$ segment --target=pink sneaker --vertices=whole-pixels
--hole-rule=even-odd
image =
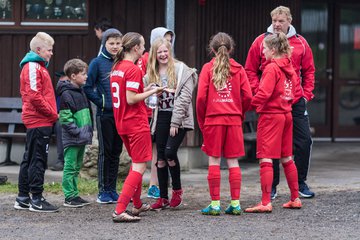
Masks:
[[[161,210],[165,208],[169,205],[169,203],[168,199],[162,198],[158,198],[158,199],[155,203],[150,206],[151,210]]]
[[[173,208],[175,208],[181,205],[182,201],[182,197],[183,191],[182,189],[178,190],[173,190],[172,193],[172,198],[171,198],[169,206]]]

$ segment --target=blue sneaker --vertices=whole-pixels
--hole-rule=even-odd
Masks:
[[[212,207],[210,204],[209,206],[201,210],[201,213],[204,215],[211,215],[215,216],[220,215],[221,211],[221,210],[220,206]]]
[[[110,192],[100,192],[98,195],[96,202],[99,203],[104,204],[108,204],[113,202],[113,200],[111,196]]]
[[[115,191],[117,190],[113,190],[108,193],[110,193],[110,197],[111,197],[113,203],[117,203],[117,201],[119,197],[119,194]]]
[[[236,215],[240,215],[242,211],[241,212],[241,208],[240,205],[238,205],[235,207],[234,207],[231,205],[230,204],[226,210],[225,209],[225,214]]]
[[[311,191],[306,183],[300,183],[299,186],[299,194],[301,197],[308,198],[313,198],[315,195],[315,193]]]
[[[149,188],[147,196],[149,198],[158,199],[160,196],[160,192],[158,187],[154,185],[153,185]]]

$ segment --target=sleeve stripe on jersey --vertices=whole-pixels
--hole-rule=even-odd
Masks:
[[[29,62],[29,75],[30,83],[30,87],[33,91],[37,91],[36,73],[36,67],[37,63],[33,62]]]
[[[139,88],[139,84],[140,86],[139,82],[127,81],[126,84],[126,88],[140,89]]]

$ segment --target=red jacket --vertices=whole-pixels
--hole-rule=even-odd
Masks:
[[[291,60],[295,71],[301,80],[299,80],[301,87],[300,93],[296,93],[296,98],[293,103],[295,103],[302,97],[306,98],[307,101],[310,101],[314,96],[312,92],[314,88],[315,76],[315,68],[314,64],[312,51],[306,40],[298,34],[297,35],[294,26],[290,26],[289,32],[287,35],[289,43],[292,48]],[[268,32],[257,37],[252,44],[249,50],[245,65],[245,69],[250,82],[253,94],[257,92],[261,75],[269,61],[266,61],[264,54],[262,53],[263,47],[263,41],[266,35],[272,34],[272,25],[268,29],[267,28]]]
[[[57,120],[58,116],[57,112],[55,96],[53,87],[49,73],[45,66],[44,62],[26,62],[23,66],[20,76],[20,91],[22,98],[23,103],[22,114],[22,118],[24,125],[28,128],[32,128],[45,127],[52,126]]]
[[[294,93],[296,92],[296,88],[299,87],[298,78],[294,70],[289,58],[272,59],[271,62],[267,64],[263,72],[257,92],[253,98],[251,103],[251,107],[255,108],[257,113],[284,113],[292,111],[292,105],[294,98]]]
[[[139,67],[141,71],[143,76],[146,74],[147,69],[147,65],[149,54],[150,53],[146,52],[142,55],[143,56],[139,58],[137,62],[137,66]]]
[[[248,109],[250,105],[252,95],[250,86],[244,68],[234,60],[230,58],[230,68],[231,76],[227,82],[226,86],[224,89],[217,91],[212,81],[212,70],[215,59],[213,59],[204,65],[200,74],[198,87],[196,107],[197,117],[198,123],[201,130],[203,129],[204,125],[242,125],[242,119],[244,118],[244,114]]]

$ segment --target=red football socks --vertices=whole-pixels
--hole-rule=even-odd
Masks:
[[[298,181],[298,174],[296,166],[293,160],[291,160],[287,162],[282,164],[289,188],[290,188],[291,196],[291,201],[293,201],[300,196],[298,192],[299,190]]]
[[[265,162],[261,162],[263,163],[260,163],[260,178],[262,193],[262,204],[265,205],[266,205],[271,202],[271,191],[273,179],[273,168],[272,163]]]
[[[220,200],[220,178],[221,180],[220,166],[218,165],[210,165],[208,168],[208,175],[207,179],[208,179],[209,190],[211,198],[213,201]]]
[[[239,200],[240,198],[241,180],[242,180],[241,171],[240,167],[232,167],[234,168],[229,168],[229,181],[230,185],[231,199],[234,200]]]
[[[134,195],[132,199],[133,199],[133,203],[134,207],[138,209],[142,206],[142,202],[140,198],[141,197],[142,185],[142,181],[140,181],[135,191]]]
[[[135,192],[138,188],[140,182],[141,185],[142,179],[142,174],[139,174],[141,173],[134,171],[130,171],[124,183],[121,194],[118,199],[116,208],[115,210],[117,214],[124,212],[132,197],[134,197]]]

